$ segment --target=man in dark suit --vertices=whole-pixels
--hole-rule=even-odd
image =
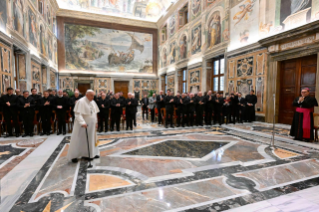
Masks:
[[[37,118],[38,122],[40,120],[41,112],[39,109],[41,108],[39,107],[40,101],[42,97],[39,94],[38,96],[38,92],[36,88],[32,88],[31,91],[31,95],[29,95],[33,98],[35,106],[34,109],[35,111],[39,111],[38,116],[37,114]]]
[[[142,108],[142,117],[144,121],[144,114],[146,114],[146,120],[148,120],[148,112],[149,98],[148,100],[147,95],[144,95],[144,97],[141,101],[140,104],[141,102]]]
[[[205,102],[206,100],[205,115],[205,124],[207,125],[211,125],[212,123],[212,115],[214,108],[214,102],[215,98],[214,95],[213,95],[211,90],[209,90],[207,94],[206,98]]]
[[[251,90],[249,95],[246,95],[245,99],[246,101],[246,118],[248,122],[251,122],[255,121],[255,105],[257,102],[257,97],[254,93],[254,90]]]
[[[181,101],[181,97],[179,92],[177,92],[177,94],[174,99],[174,103],[176,108],[176,113],[177,121],[176,119],[177,125],[177,127],[180,127],[181,112],[182,106]]]
[[[65,121],[66,117],[66,111],[68,110],[69,106],[69,99],[63,96],[63,91],[60,89],[58,92],[58,94],[54,101],[54,109],[56,112],[57,117],[58,121],[58,130],[57,135],[60,135],[63,131],[63,135],[67,134],[66,133],[66,125]]]
[[[189,96],[188,111],[188,117],[190,122],[190,126],[193,126],[194,122],[194,115],[196,111],[196,107],[197,105],[196,100],[196,96],[195,98],[193,93],[190,93]]]
[[[42,128],[43,132],[42,131],[41,135],[50,135],[50,131],[51,127],[50,125],[51,119],[51,114],[52,110],[53,102],[52,98],[49,96],[49,92],[48,91],[44,91],[44,96],[40,101],[39,105],[41,113]]]
[[[16,137],[19,137],[20,136],[20,132],[18,124],[18,120],[17,105],[18,97],[15,95],[13,95],[13,88],[9,87],[8,89],[7,87],[7,94],[2,97],[2,103],[4,107],[3,108],[4,113],[4,117],[7,127],[8,134],[5,136],[8,137],[13,136],[11,122],[11,118],[13,121],[14,126],[15,124],[15,131]]]
[[[135,88],[134,95],[136,100],[139,102],[140,98],[140,92],[138,88]]]
[[[236,121],[236,113],[238,105],[238,96],[237,92],[236,94],[233,92],[231,92],[231,100],[232,104],[231,109],[231,121],[234,125]]]
[[[136,107],[137,105],[137,101],[130,92],[128,95],[128,99],[126,101],[126,123],[127,121],[126,130],[130,129],[133,130],[133,120],[135,116]]]
[[[196,112],[197,125],[199,126],[203,126],[203,111],[205,110],[206,98],[203,96],[201,91],[200,91],[197,96],[196,101],[197,105]]]
[[[164,102],[165,97],[163,93],[163,91],[160,91],[159,95],[156,98],[156,104],[158,111],[158,124],[161,124],[162,122],[162,118],[163,118],[161,113],[161,109],[164,108],[165,108],[165,100]]]
[[[188,99],[186,94],[184,93],[183,92],[181,99],[180,98],[181,109],[182,125],[182,127],[188,126],[188,112],[189,108],[188,107],[190,100]]]
[[[103,120],[105,124],[105,132],[109,131],[108,130],[109,111],[110,105],[110,100],[107,98],[105,93],[102,93],[101,98],[99,101],[98,105],[100,110],[99,117],[100,117],[99,122],[99,132],[102,132],[103,130]]]
[[[241,93],[238,93],[238,102],[236,113],[238,122],[240,123],[244,123],[242,122],[245,121],[245,113],[246,103],[245,98],[243,98]]]
[[[168,94],[165,98],[165,102],[166,116],[166,126],[164,127],[168,128],[168,125],[170,121],[170,126],[173,128],[174,127],[173,124],[174,106],[175,102],[174,96],[173,96],[171,91],[168,88],[167,93]]]
[[[70,105],[69,105],[70,107],[72,119],[72,123],[74,123],[75,118],[74,111],[73,112],[76,103],[77,103],[78,100],[82,98],[80,95],[79,91],[75,91],[74,94],[70,99]]]
[[[120,131],[120,120],[122,113],[122,109],[121,105],[123,104],[119,97],[119,95],[117,92],[115,95],[114,93],[114,97],[111,101],[111,131],[115,130],[114,129],[114,124],[116,124],[116,130],[119,131]]]
[[[221,126],[222,122],[222,118],[221,115],[222,111],[223,99],[221,95],[222,94],[216,93],[216,95],[214,99],[214,124],[219,123]]]
[[[18,101],[17,105],[20,109],[20,110],[22,117],[25,134],[21,136],[23,137],[30,136],[32,137],[33,135],[33,124],[35,108],[35,103],[34,99],[30,96],[29,95],[29,91],[23,91],[23,97],[18,99]]]

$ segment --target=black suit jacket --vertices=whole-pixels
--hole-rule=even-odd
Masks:
[[[18,110],[17,106],[18,98],[19,100],[18,96],[14,95],[9,96],[8,94],[6,95],[5,95],[1,98],[2,100],[4,114],[5,113],[17,114],[17,108]],[[10,104],[10,106],[7,106],[7,102],[11,103]]]

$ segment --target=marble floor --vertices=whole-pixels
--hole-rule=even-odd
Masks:
[[[54,135],[21,139],[0,139],[0,170],[1,188],[0,211],[25,212],[121,212],[136,211],[140,212],[173,211],[201,212],[234,211],[265,211],[269,212],[308,211],[319,211],[319,144],[295,141],[288,135],[289,125],[275,125],[275,147],[270,147],[272,135],[272,125],[258,122],[246,124],[177,128],[164,128],[160,125],[144,121],[139,117],[137,126],[134,131],[127,131],[98,134],[101,158],[93,161],[93,168],[88,168],[88,162],[81,160],[75,164],[66,160],[71,135],[61,136]]]

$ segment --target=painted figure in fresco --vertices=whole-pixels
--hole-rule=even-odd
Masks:
[[[307,8],[310,1],[311,0],[291,0],[291,14],[292,14],[296,13],[302,10]]]
[[[45,41],[45,39],[44,35],[45,37],[43,28],[41,25],[40,30],[40,46],[41,52],[42,54],[46,54]]]
[[[47,4],[47,21],[50,26],[51,24],[51,15],[49,6]]]
[[[192,5],[192,10],[194,15],[196,15],[200,10],[200,5],[201,1],[199,0],[193,0]]]
[[[0,29],[4,29],[5,31],[7,20],[7,1],[5,0],[1,0],[0,3]]]
[[[221,41],[221,29],[220,16],[218,11],[218,14],[214,14],[211,22],[209,26],[209,37],[208,35],[209,43],[208,41],[209,48],[211,48],[215,45],[220,43]]]
[[[180,44],[180,55],[181,59],[185,59],[187,56],[187,37],[185,36],[181,39]]]
[[[198,52],[199,50],[200,52],[201,46],[201,37],[200,28],[198,27],[193,31],[192,36],[193,37],[192,44],[192,53],[194,54]]]
[[[172,45],[171,43],[171,51],[169,56],[170,58],[170,64],[173,64],[176,60],[176,55],[177,57],[176,50],[176,44],[175,41]]]
[[[170,25],[169,23],[170,29],[170,35],[173,35],[175,31],[175,16],[172,16],[170,20]]]
[[[259,31],[263,34],[268,34],[270,32],[270,28],[273,26],[272,22],[263,24],[262,21],[259,26]]]
[[[52,55],[53,49],[52,42],[52,38],[48,38],[50,39],[48,43],[49,43],[48,46],[48,51],[49,57],[53,62],[53,53]]]
[[[239,20],[234,24],[236,25],[240,22],[241,22],[242,19],[247,20],[248,20],[250,16],[248,15],[253,11],[254,3],[257,0],[246,0],[243,5],[241,5],[238,7],[242,10],[238,12],[234,15],[233,20]]]
[[[57,51],[57,45],[55,42],[54,46],[54,50],[55,64],[59,63],[58,62]]]
[[[23,35],[24,27],[23,7],[23,4],[21,0],[15,0],[13,5],[14,15],[14,29],[19,32],[19,34]]]
[[[164,68],[167,64],[167,56],[166,49],[164,49],[163,54],[163,66]]]
[[[240,33],[240,42],[243,43],[247,43],[247,42],[249,38],[249,30],[244,30],[244,31]]]
[[[29,24],[30,42],[35,46],[37,46],[37,32],[36,28],[35,17],[33,13],[34,12],[29,11]]]

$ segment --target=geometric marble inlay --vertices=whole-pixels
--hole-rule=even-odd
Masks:
[[[300,155],[301,154],[299,154],[289,151],[282,149],[278,148],[274,150],[275,155],[280,158],[283,159],[293,157]]]
[[[0,164],[1,164],[13,156],[18,155],[24,151],[26,149],[21,149],[15,148],[10,145],[4,145],[2,146],[1,144],[0,149]]]
[[[155,144],[128,152],[123,155],[132,155],[155,156],[164,156],[175,157],[196,158],[201,158],[215,150],[216,150],[229,143],[227,142],[202,141],[184,140],[168,140],[163,142]]]
[[[94,174],[90,174],[89,181],[89,191],[95,191],[108,189],[126,186],[130,185],[134,185],[133,184],[127,181],[115,176],[108,175]]]

